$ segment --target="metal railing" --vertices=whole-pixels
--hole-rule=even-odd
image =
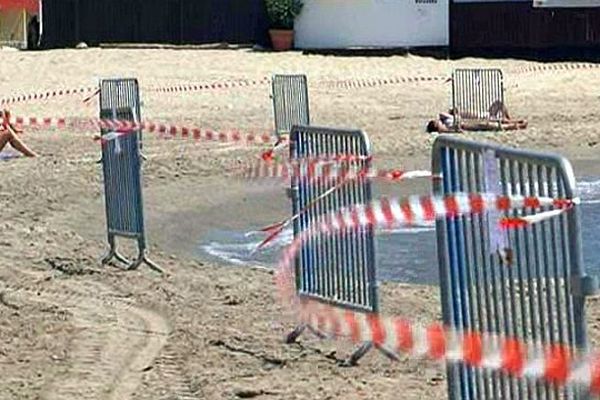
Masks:
[[[502,71],[498,69],[458,69],[453,72],[452,79],[452,108],[454,112],[455,122],[456,128],[459,128],[461,121],[474,120],[494,121],[499,122],[503,121],[504,115],[503,106],[505,106],[504,93],[504,81]]]
[[[290,133],[294,125],[305,126],[310,125],[309,103],[307,79],[306,75],[274,75],[272,79],[272,95],[276,135],[279,138]]]
[[[112,132],[101,128],[102,144],[102,162],[104,181],[108,241],[110,246],[109,252],[102,260],[103,264],[110,262],[113,258],[127,264],[127,269],[135,269],[145,262],[153,269],[161,271],[159,267],[146,257],[146,252],[141,175],[141,130],[130,132]],[[125,120],[135,122],[140,122],[139,86],[136,79],[108,79],[100,81],[100,118]],[[116,236],[135,239],[138,245],[138,257],[131,262],[117,251]]]
[[[499,216],[483,215],[451,217],[436,223],[443,316],[445,324],[460,330],[497,333],[532,343],[562,344],[581,349],[587,346],[584,298],[595,291],[596,283],[586,275],[582,260],[579,207],[575,206],[563,215],[526,227],[497,231]],[[434,144],[432,156],[432,173],[443,175],[443,179],[434,181],[434,193],[440,195],[458,192],[497,192],[505,195],[546,196],[572,199],[576,197],[574,175],[568,160],[555,155],[505,148],[440,135]],[[473,368],[458,364],[448,364],[449,399],[453,400],[518,399],[580,399],[586,396],[571,388],[558,389],[546,383],[514,378],[499,372]],[[533,213],[526,209],[515,211],[507,216],[519,216]],[[509,249],[512,261],[504,259],[499,251]]]
[[[378,289],[376,276],[374,232],[372,228],[362,228],[311,237],[300,251],[296,261],[296,285],[298,295],[339,307],[371,313],[378,313]],[[321,217],[344,208],[367,203],[372,200],[371,185],[369,179],[361,179],[341,181],[334,179],[312,179],[307,175],[292,177],[292,206],[294,215],[301,214],[294,222],[294,238],[315,225]],[[365,133],[359,130],[346,130],[316,127],[294,126],[290,138],[290,157],[292,162],[334,156],[364,156],[344,168],[364,169],[369,167],[371,154],[369,141]],[[348,359],[347,363],[354,364],[374,345],[366,342]],[[292,342],[307,326],[299,326],[288,338],[288,342]]]

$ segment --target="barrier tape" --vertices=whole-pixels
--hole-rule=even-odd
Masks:
[[[398,181],[417,178],[432,177],[432,172],[424,170],[405,171],[398,169],[379,169],[372,167],[351,167],[343,162],[353,161],[349,158],[344,159],[334,156],[329,157],[325,156],[320,158],[309,158],[292,161],[268,161],[260,160],[256,161],[256,165],[247,167],[243,173],[243,178],[252,181],[272,179],[279,179],[286,181],[297,178],[297,179],[320,180],[325,181],[339,179],[382,179],[392,181]],[[361,158],[355,158],[356,162]]]
[[[592,69],[600,68],[600,64],[582,63],[575,63],[571,64],[561,64],[539,65],[534,65],[520,68],[514,71],[514,73],[519,74],[523,74],[535,72],[556,71],[569,71],[587,69],[587,70]]]
[[[578,204],[580,200],[558,199],[545,197],[503,196],[492,193],[478,194],[457,193],[452,195],[444,196],[412,196],[404,200],[383,198],[365,205],[358,205],[348,209],[343,209],[325,216],[309,231],[303,232],[299,237],[320,233],[325,233],[359,227],[380,227],[389,229],[400,226],[420,225],[433,222],[439,218],[455,217],[470,214],[481,214],[485,212],[504,212],[514,209],[538,209],[548,207],[553,207],[559,211],[551,210],[552,214],[543,213],[545,218],[555,217],[558,211],[563,212],[571,208],[574,204]],[[507,218],[503,217],[499,222],[506,226],[520,226],[541,221],[541,217],[529,216]],[[280,270],[287,270],[283,267],[291,265],[295,254],[296,247],[300,246],[295,239],[291,250],[285,251],[280,264]]]
[[[371,87],[407,83],[432,82],[438,81],[445,82],[451,81],[451,77],[438,75],[439,76],[423,76],[355,79],[343,80],[331,80],[317,81],[317,86],[340,88],[354,88]],[[144,90],[147,92],[168,93],[179,93],[247,87],[265,85],[270,83],[270,77],[265,77],[258,79],[243,79],[205,83],[187,83],[161,87],[150,87]],[[82,101],[86,103],[97,94],[98,87],[82,87],[50,90],[45,92],[17,95],[0,99],[0,106],[36,100],[47,100],[55,97],[91,93],[93,94]],[[567,64],[537,65],[519,68],[513,72],[517,74],[545,71],[576,70],[600,68],[600,64],[582,63]]]
[[[294,286],[294,260],[304,243],[316,234],[365,227],[388,227],[392,224],[409,225],[420,220],[432,220],[493,211],[498,212],[526,208],[536,209],[552,206],[558,208],[535,218],[522,217],[528,223],[536,223],[556,216],[572,207],[579,200],[557,199],[543,197],[501,196],[492,193],[480,194],[459,193],[443,197],[412,197],[405,201],[385,199],[327,215],[311,228],[302,232],[284,252],[275,277],[282,300],[296,309],[300,321],[334,337],[346,337],[356,343],[370,342],[394,354],[406,353],[414,357],[426,357],[436,361],[461,362],[470,367],[498,370],[518,378],[540,379],[557,386],[576,385],[587,389],[593,394],[600,394],[600,356],[578,356],[576,350],[563,345],[535,343],[526,343],[516,338],[471,331],[462,331],[445,327],[438,323],[422,325],[400,317],[389,317],[337,308],[310,299],[297,297]]]
[[[386,177],[387,179],[388,174],[380,175],[378,172],[371,176],[370,172],[373,172],[371,168],[364,168],[353,173],[344,172],[341,176],[316,176],[315,179],[320,180],[335,181],[335,185],[310,201],[309,203],[293,216],[275,224],[270,225],[259,230],[259,232],[267,233],[269,235],[257,246],[257,250],[261,249],[277,237],[283,230],[288,225],[313,207],[319,202],[333,193],[344,185],[356,180],[374,177]],[[395,181],[407,179],[426,177],[432,177],[431,171],[410,171],[408,172],[399,172],[398,177],[391,178]]]
[[[270,83],[270,79],[267,76],[258,80],[248,80],[222,81],[207,83],[190,83],[161,87],[150,87],[144,90],[147,92],[168,93],[175,93],[199,91],[225,89],[240,87],[258,86]],[[89,87],[73,88],[49,90],[45,92],[33,93],[13,96],[0,99],[0,106],[26,102],[34,100],[47,100],[57,97],[82,94],[91,93],[91,95],[85,98],[82,102],[86,103],[99,94],[99,89],[96,85],[95,87]]]
[[[378,86],[399,84],[406,83],[433,82],[437,81],[446,82],[450,78],[447,76],[417,76],[413,77],[401,77],[379,78],[372,78],[356,79],[344,80],[324,81],[320,82],[324,87],[343,88],[351,88],[374,87]]]
[[[15,126],[50,129],[76,129],[85,130],[98,129],[113,130],[112,134],[104,135],[98,138],[103,144],[122,136],[141,130],[150,133],[156,133],[165,138],[177,138],[223,142],[255,144],[272,144],[272,133],[262,133],[242,132],[236,129],[225,132],[205,128],[185,126],[149,121],[144,121],[137,123],[131,121],[111,119],[87,118],[88,119],[50,118],[24,117],[11,117],[8,122]],[[4,119],[0,117],[0,122],[4,124]]]
[[[515,73],[527,73],[545,71],[557,71],[570,70],[593,69],[600,68],[600,64],[582,63],[574,63],[572,64],[560,64],[542,65],[538,65],[523,67],[515,71]]]
[[[200,91],[210,90],[227,89],[241,87],[247,87],[265,85],[271,82],[269,77],[264,77],[258,80],[248,80],[222,81],[205,84],[197,83],[193,84],[191,83],[181,84],[165,87],[158,87],[145,89],[147,92],[170,93],[178,93]]]
[[[33,100],[47,100],[56,97],[71,95],[76,95],[80,94],[93,93],[99,89],[96,87],[80,87],[82,88],[66,89],[50,90],[45,92],[19,95],[14,96],[0,99],[0,106],[12,104],[25,102]]]

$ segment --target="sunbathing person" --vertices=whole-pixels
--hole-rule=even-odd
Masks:
[[[435,132],[443,133],[447,132],[466,131],[484,131],[525,129],[528,124],[526,120],[512,120],[508,110],[504,104],[499,101],[495,101],[490,107],[488,111],[485,115],[474,115],[464,111],[460,113],[461,119],[458,127],[456,123],[456,110],[450,110],[446,113],[440,113],[437,120],[431,120],[427,125],[426,129],[428,133]],[[464,118],[468,119],[466,122],[462,120]]]
[[[35,157],[38,155],[26,146],[17,136],[17,134],[22,132],[17,129],[8,122],[10,119],[10,113],[6,110],[0,113],[0,118],[3,118],[3,122],[0,126],[0,152],[8,144],[21,153],[25,156],[30,157]]]

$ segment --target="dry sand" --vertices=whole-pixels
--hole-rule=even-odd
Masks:
[[[278,220],[290,213],[282,187],[253,187],[232,177],[239,165],[254,159],[260,149],[166,140],[145,136],[144,194],[151,257],[169,272],[163,278],[144,268],[130,273],[100,266],[98,260],[106,249],[105,226],[98,144],[91,139],[92,133],[52,132],[27,132],[22,138],[42,155],[38,160],[18,159],[0,164],[0,399],[233,399],[238,398],[309,399],[412,399],[445,397],[444,369],[437,364],[404,359],[395,364],[372,352],[355,368],[340,368],[336,362],[350,352],[351,346],[304,336],[298,345],[284,345],[281,338],[292,326],[276,302],[270,271],[211,264],[192,257],[200,241],[210,229],[250,230]],[[276,54],[245,51],[108,50],[90,49],[30,53],[1,52],[0,97],[49,89],[94,85],[97,77],[136,76],[143,87],[178,83],[260,78],[273,73],[303,72],[309,76],[312,117],[315,124],[362,128],[371,134],[377,165],[427,169],[432,138],[423,131],[426,120],[449,106],[449,86],[440,82],[399,84],[357,89],[330,89],[316,84],[322,80],[442,75],[459,66],[500,66],[506,72],[507,103],[515,116],[530,119],[529,130],[471,136],[523,147],[554,150],[574,159],[577,173],[599,173],[596,143],[600,143],[597,109],[600,83],[599,70],[517,73],[519,69],[534,63],[469,59],[449,62],[409,56],[382,58],[304,56],[298,53]],[[268,86],[179,94],[143,93],[144,117],[214,128],[272,129],[272,117]],[[384,311],[426,321],[440,319],[437,288],[385,283],[382,298]],[[96,117],[98,105],[83,106],[79,96],[16,105],[11,109],[18,115]],[[589,320],[594,340],[598,337],[600,316],[596,302],[591,299]],[[396,186],[384,190],[396,193],[407,192]]]

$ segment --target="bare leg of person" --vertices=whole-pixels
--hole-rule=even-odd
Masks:
[[[0,132],[0,150],[1,152],[8,143],[9,143],[10,137],[11,134],[9,132],[1,131]]]
[[[38,155],[30,149],[19,139],[15,133],[10,130],[12,128],[9,128],[9,131],[3,133],[0,139],[0,150],[5,146],[7,142],[14,148],[25,156],[30,157],[35,157]],[[6,142],[3,143],[2,143],[4,139]]]

